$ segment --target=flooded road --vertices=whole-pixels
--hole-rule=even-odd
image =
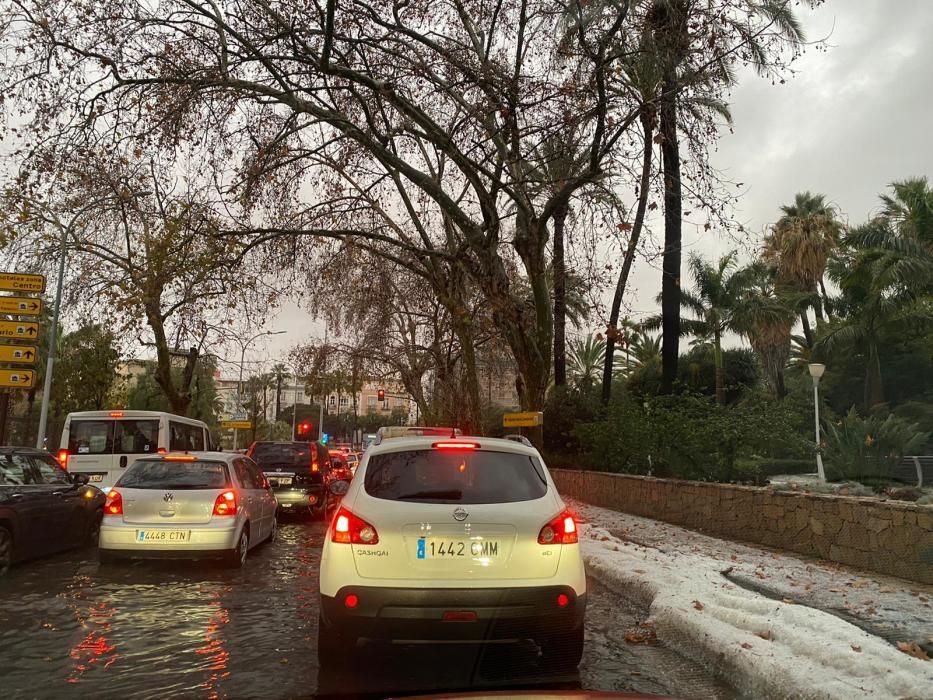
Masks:
[[[138,562],[100,568],[93,548],[21,564],[0,581],[0,698],[270,698],[372,696],[464,689],[575,688],[663,693],[684,697],[731,698],[736,694],[701,670],[662,646],[633,646],[624,642],[624,631],[646,617],[643,610],[593,582],[587,612],[587,643],[579,674],[551,677],[538,665],[535,645],[493,645],[483,650],[467,645],[361,646],[346,667],[319,669],[317,657],[318,569],[323,524],[298,522],[281,524],[277,541],[252,550],[246,568],[234,572],[209,563]]]

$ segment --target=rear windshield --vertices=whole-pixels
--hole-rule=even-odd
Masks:
[[[292,467],[310,469],[312,455],[310,443],[256,443],[250,456],[261,468],[269,468],[277,466]]]
[[[534,457],[512,453],[483,451],[458,451],[418,450],[371,455],[367,468],[364,485],[367,494],[380,499],[411,502],[438,503],[487,504],[526,501],[540,498],[547,493],[547,484],[542,464]]]
[[[121,420],[93,419],[80,419],[70,421],[68,450],[70,454],[80,455],[141,454],[153,454],[157,452],[159,440],[159,419],[125,419]]]
[[[215,489],[226,487],[230,485],[226,464],[221,462],[205,461],[181,462],[158,460],[138,460],[120,478],[114,486],[141,489]]]

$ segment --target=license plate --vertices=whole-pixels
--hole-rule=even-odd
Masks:
[[[497,557],[499,553],[499,543],[495,540],[445,540],[420,538],[417,543],[416,559],[481,558],[479,557],[490,558]]]
[[[104,474],[91,474],[89,480],[91,482],[102,482]]]
[[[271,481],[276,482],[280,486],[287,486],[292,484],[292,477],[281,477],[277,478],[271,479]]]
[[[174,530],[137,530],[136,537],[137,542],[167,543],[190,542],[190,531]]]

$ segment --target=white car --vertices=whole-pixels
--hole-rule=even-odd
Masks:
[[[397,641],[455,640],[459,641],[534,640],[541,649],[542,662],[551,667],[574,668],[582,656],[586,582],[575,519],[560,497],[536,449],[511,440],[438,436],[389,439],[368,449],[326,533],[320,568],[321,616],[319,631],[319,655],[322,661],[346,659],[360,637]]]
[[[249,550],[264,541],[275,539],[277,501],[269,483],[252,460],[236,453],[196,453],[156,455],[138,460],[125,471],[107,495],[99,537],[99,555],[102,563],[124,558],[223,558],[230,566],[239,567],[244,564]]]

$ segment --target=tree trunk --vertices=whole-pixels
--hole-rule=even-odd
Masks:
[[[823,278],[821,277],[819,281],[819,287],[823,302],[823,308],[825,312],[827,320],[831,320],[832,316],[832,312],[831,301],[826,291],[826,290]]]
[[[282,377],[277,375],[276,380],[275,412],[275,422],[279,421],[281,410],[281,401]]]
[[[565,337],[566,321],[566,265],[564,247],[565,224],[570,208],[565,204],[555,209],[553,216],[554,241],[553,246],[553,307],[554,321],[553,342],[554,380],[555,386],[560,387],[566,385],[566,341]]]
[[[800,317],[803,329],[804,336],[807,342],[808,346],[812,348],[814,341],[814,339],[806,309],[800,313]]]
[[[663,137],[661,144],[662,165],[664,176],[664,245],[662,267],[661,311],[662,315],[662,374],[661,393],[672,394],[677,372],[679,353],[681,298],[680,292],[682,227],[682,194],[677,124],[677,82],[672,76],[668,76],[663,85],[660,103],[660,131]]]
[[[714,336],[714,371],[715,393],[718,405],[725,405],[724,381],[723,358],[721,346],[721,338],[718,332]]]
[[[606,347],[603,371],[601,397],[603,404],[608,404],[611,397],[614,357],[614,351],[622,302],[643,226],[649,194],[652,158],[653,154],[653,115],[647,114],[643,111],[641,118],[644,134],[644,147],[639,195],[635,218],[624,257],[622,268],[620,272],[612,303],[606,337]]]
[[[198,358],[198,348],[191,348],[187,356],[182,375],[182,386],[176,387],[175,381],[172,375],[171,352],[165,332],[160,310],[156,307],[148,306],[146,310],[147,321],[153,333],[157,355],[156,362],[155,380],[162,390],[171,407],[174,414],[186,416],[191,400],[190,386]]]
[[[477,434],[482,425],[482,414],[480,392],[476,363],[475,345],[470,319],[465,308],[461,308],[456,314],[452,314],[452,324],[460,344],[463,364],[462,378],[463,377],[462,387],[465,391],[465,419],[460,427],[465,434]]]

